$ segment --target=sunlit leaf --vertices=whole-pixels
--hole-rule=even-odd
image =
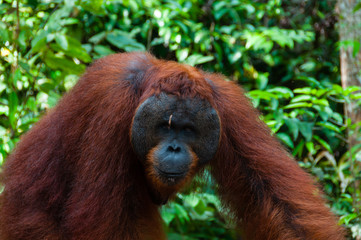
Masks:
[[[200,64],[201,64],[212,61],[215,58],[212,56],[203,56],[199,54],[194,54],[190,56],[184,61],[184,62],[192,66],[194,66]]]
[[[55,40],[58,45],[59,43],[59,47],[60,45],[62,49],[67,50],[68,50],[68,42],[66,38],[67,37],[61,34],[56,34],[55,36]]]
[[[333,131],[341,133],[339,132],[341,132],[340,128],[333,124],[329,122],[318,122],[316,125],[324,127]]]

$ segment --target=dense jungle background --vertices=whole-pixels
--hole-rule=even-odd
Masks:
[[[347,16],[355,16],[355,24],[361,25],[361,3],[355,1],[349,13],[343,15],[342,1],[326,0],[255,1],[243,0],[168,0],[164,1],[148,0],[82,0],[24,0],[20,1],[0,0],[0,169],[21,136],[75,84],[85,69],[93,60],[116,52],[149,51],[157,57],[189,64],[211,72],[219,72],[243,86],[253,103],[263,114],[262,118],[304,169],[312,174],[323,190],[332,210],[339,218],[339,223],[347,229],[349,239],[361,239],[361,213],[360,182],[361,156],[360,119],[347,112],[347,106],[353,105],[353,113],[359,111],[361,102],[360,84],[345,84],[340,65],[340,53],[344,48],[352,52],[349,58],[358,60],[361,35],[347,35],[347,33],[360,31],[341,25]],[[237,234],[232,227],[232,222],[220,203],[215,193],[211,177],[205,175],[193,187],[178,195],[176,199],[162,208],[162,216],[170,239],[235,239]],[[355,74],[360,76],[358,67],[354,67]]]

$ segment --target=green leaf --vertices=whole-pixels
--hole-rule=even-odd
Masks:
[[[330,145],[324,140],[319,137],[320,136],[314,135],[313,138],[321,144],[325,149],[331,153],[333,153],[333,152]]]
[[[80,2],[82,7],[86,10],[90,12],[95,15],[102,15],[106,14],[106,11],[104,7],[105,5],[103,2],[103,0],[84,0]]]
[[[316,86],[320,87],[321,85],[316,79],[312,77],[302,76],[298,76],[297,79],[300,80],[308,82]]]
[[[323,106],[329,106],[329,103],[327,99],[317,99],[313,98],[312,101],[313,104],[315,104]]]
[[[65,50],[68,50],[68,44],[69,46],[67,39],[65,38],[67,37],[62,34],[58,33],[55,36],[55,40],[57,44],[59,44],[60,47]]]
[[[237,51],[229,55],[228,59],[230,60],[230,64],[231,62],[232,64],[238,61],[240,61],[238,60],[242,57],[242,53],[241,51]]]
[[[7,84],[3,83],[5,82],[0,81],[0,93],[1,93],[7,88]]]
[[[129,36],[129,34],[119,30],[114,30],[114,31],[108,34],[107,33],[106,39],[108,42],[117,47],[120,49],[122,49],[129,52],[132,51],[145,51],[145,49],[144,45],[141,44],[136,41]]]
[[[327,121],[332,115],[332,113],[330,114],[326,111],[319,110],[318,113],[319,111],[320,117],[321,117],[323,121]],[[315,109],[315,106],[314,107]]]
[[[190,56],[184,61],[185,63],[190,65],[193,66],[200,64],[201,64],[212,61],[215,58],[212,56],[203,56],[200,54],[194,54]]]
[[[300,133],[304,136],[306,141],[311,141],[312,137],[313,130],[314,124],[313,122],[300,122],[302,121],[298,122],[299,129]]]
[[[45,56],[44,58],[44,62],[51,68],[56,69],[60,69],[65,71],[69,73],[75,74],[79,74],[83,73],[85,69],[85,65],[81,64],[77,64],[72,60],[67,59],[62,57],[59,57],[55,55],[50,51],[48,51]]]
[[[293,139],[296,140],[298,136],[299,130],[299,125],[297,125],[301,122],[297,119],[295,118],[289,119],[291,118],[288,118],[284,119],[285,123],[291,132],[293,136]]]
[[[161,214],[162,218],[167,225],[169,225],[175,217],[175,214],[169,211],[163,210],[162,209]]]
[[[342,132],[340,128],[333,124],[329,122],[318,122],[316,125],[324,127],[335,132],[341,133]]]
[[[48,32],[43,30],[40,30],[39,32],[32,41],[31,44],[31,51],[32,53],[36,53],[40,51],[45,45],[46,47],[47,39]]]
[[[353,14],[354,13],[361,9],[361,3],[357,3],[353,10]]]
[[[277,95],[268,91],[260,90],[253,90],[249,92],[248,95],[252,98],[258,100],[256,99],[260,99],[271,100],[273,98],[277,99],[278,97]]]
[[[336,93],[337,94],[343,94],[344,90],[343,89],[340,85],[334,84],[333,83],[332,88]]]
[[[303,88],[298,88],[294,89],[294,93],[307,94],[309,95],[310,93],[311,95],[312,89],[313,88],[307,87]]]
[[[360,42],[358,41],[354,41],[353,46],[353,57],[356,57],[359,52],[360,48]]]
[[[301,95],[297,96],[291,100],[291,103],[302,102],[306,101],[310,101],[312,98],[312,96],[308,95]]]
[[[179,204],[175,203],[174,204],[174,208],[177,215],[180,221],[183,223],[186,221],[184,220],[189,221],[189,217],[187,212],[183,206]]]
[[[310,155],[314,155],[316,152],[315,148],[314,147],[314,143],[312,142],[307,142],[306,145],[307,150],[312,154]]]
[[[20,68],[17,68],[13,74],[12,75],[11,81],[14,87],[17,87],[18,85],[18,81],[21,81],[21,78],[22,74]]]
[[[88,41],[92,43],[97,44],[103,40],[106,36],[106,32],[104,31],[102,32],[101,32],[97,34],[92,36]]]
[[[207,212],[207,207],[206,203],[202,200],[200,200],[196,206],[195,209],[196,212],[201,215],[205,214],[206,210]]]
[[[3,115],[8,116],[9,114],[9,107],[6,105],[1,105],[0,103],[0,115]]]
[[[76,58],[86,63],[92,62],[91,61],[92,59],[91,58],[85,49],[77,39],[70,37],[67,36],[66,38],[68,43],[68,50],[64,50],[60,48],[57,44],[52,44],[50,45],[53,50],[56,51],[63,51],[67,57],[68,56],[74,58]]]
[[[61,25],[65,26],[66,25],[74,25],[79,23],[80,21],[78,19],[74,18],[70,18],[66,19],[61,19]],[[71,0],[72,1],[74,2],[75,1]]]
[[[312,103],[303,102],[299,102],[297,103],[293,103],[289,104],[282,108],[286,109],[299,108],[304,107],[308,108],[306,107],[312,107]]]
[[[194,208],[199,202],[201,200],[195,195],[186,195],[188,196],[184,196],[184,199],[185,203],[186,203],[190,206]]]
[[[35,112],[37,109],[36,100],[35,102],[35,97],[31,96],[33,97],[29,97],[26,103],[26,106],[33,112]]]
[[[346,95],[350,94],[354,92],[360,91],[361,89],[361,87],[359,86],[351,86],[347,87],[344,91],[345,96]]]
[[[352,214],[347,214],[341,217],[340,220],[340,224],[344,224],[348,225],[351,221],[358,218],[358,214],[356,213],[350,213]]]
[[[225,8],[221,9],[219,11],[215,11],[214,16],[216,20],[220,20],[218,19],[222,18],[222,16],[226,14],[229,10]]]
[[[277,137],[284,143],[289,147],[292,148],[294,148],[294,145],[292,140],[290,136],[285,133],[277,133]]]
[[[53,91],[50,91],[48,97],[48,104],[50,108],[54,107],[60,99],[62,97],[59,94]]]
[[[185,49],[179,49],[176,51],[176,55],[179,62],[184,62],[186,58],[187,58],[189,53],[189,49],[187,48],[183,48]]]
[[[4,22],[0,21],[0,41],[1,39],[4,43],[5,42],[9,40],[9,34],[10,36],[8,29],[8,28]]]
[[[20,47],[22,48],[26,48],[27,46],[26,39],[27,41],[26,31],[20,31],[18,38],[18,42]]]
[[[293,48],[294,46],[293,40],[292,39],[289,35],[289,31],[281,29],[275,28],[269,28],[271,29],[266,29],[264,32],[264,34],[268,36],[274,41],[282,47],[289,46],[287,47]]]
[[[64,86],[67,91],[69,91],[77,82],[79,78],[77,75],[67,75],[64,80]]]
[[[275,87],[266,91],[273,93],[279,94],[283,95],[281,96],[287,99],[294,96],[293,92],[288,88],[286,87]]]
[[[167,233],[167,239],[176,240],[195,240],[195,239],[190,237],[184,236],[184,234],[173,233],[171,232],[172,233]],[[133,2],[132,0],[131,2]]]
[[[264,74],[259,73],[257,78],[256,81],[259,89],[264,90],[266,87],[268,83],[268,73],[262,73]]]
[[[40,90],[47,93],[55,88],[55,86],[54,82],[49,79],[41,79],[38,81],[38,85],[40,89]],[[42,81],[43,80],[45,81]]]
[[[12,129],[16,129],[17,124],[17,120],[15,116],[15,114],[16,114],[19,101],[16,93],[15,92],[11,92],[9,95],[8,101],[9,105],[9,112],[8,116],[10,124],[12,128]]]
[[[267,54],[273,47],[273,42],[268,40],[267,39],[262,33],[254,32],[246,32],[243,37],[246,39],[246,46],[245,44],[246,49],[251,49],[253,48],[255,50],[264,50]]]
[[[343,122],[343,118],[341,114],[336,112],[333,112],[332,114],[332,118],[336,120],[339,125],[341,125]]]
[[[300,68],[306,72],[309,72],[314,71],[314,70],[316,67],[317,66],[315,62],[311,61],[309,61],[305,63],[300,66]]]
[[[111,54],[116,53],[109,48],[105,46],[101,45],[98,45],[94,47],[94,51],[98,54],[100,55],[100,57],[106,56]]]
[[[301,139],[299,143],[294,149],[292,153],[293,155],[299,157],[297,158],[301,158],[302,156],[303,151],[305,144],[303,143],[305,143],[303,139]]]
[[[202,196],[204,198],[209,202],[207,203],[213,204],[216,208],[220,210],[222,206],[220,201],[218,197],[215,195],[207,193],[203,193]]]

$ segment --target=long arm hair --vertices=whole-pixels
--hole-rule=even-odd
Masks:
[[[213,75],[206,76],[215,83],[215,87],[217,108],[221,118],[223,131],[218,154],[211,164],[213,174],[219,186],[219,193],[222,200],[232,211],[243,230],[247,240],[305,240],[326,240],[331,239],[335,240],[344,239],[344,230],[336,224],[336,219],[326,206],[322,195],[309,175],[300,168],[271,133],[269,129],[259,118],[259,114],[252,106],[239,87],[232,83],[224,81],[222,76]]]

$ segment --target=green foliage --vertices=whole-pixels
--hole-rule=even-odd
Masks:
[[[343,104],[353,99],[361,103],[361,97],[356,88],[341,89],[337,44],[352,46],[357,53],[360,44],[353,42],[337,43],[338,36],[335,28],[334,1],[286,1],[276,0],[266,1],[232,0],[199,1],[191,0],[142,1],[94,0],[79,1],[63,0],[50,1],[40,0],[26,0],[20,1],[0,0],[0,167],[23,134],[38,120],[44,112],[55,105],[61,96],[73,86],[92,60],[117,52],[132,51],[150,51],[158,57],[175,60],[195,66],[200,65],[205,70],[224,73],[232,81],[238,82],[246,89],[251,100],[263,112],[263,119],[294,156],[300,161],[300,165],[312,173],[321,183],[335,213],[341,216],[340,223],[347,227],[352,238],[361,237],[360,193],[355,182],[361,179],[359,166],[361,145],[357,144],[348,152],[346,137],[347,131],[357,131],[361,123],[352,124],[343,114]],[[212,189],[212,183],[197,187],[195,193],[178,195],[176,200],[163,208],[162,215],[171,239],[234,239],[237,234],[232,229],[228,219],[221,212],[222,208]]]
[[[237,235],[234,230],[234,226],[230,223],[230,219],[226,219],[221,213],[224,210],[219,200],[216,196],[212,187],[212,181],[206,181],[206,184],[199,187],[193,187],[189,193],[178,194],[175,200],[171,202],[162,208],[162,215],[168,234],[168,239],[185,239],[189,240],[194,239],[235,239]]]

